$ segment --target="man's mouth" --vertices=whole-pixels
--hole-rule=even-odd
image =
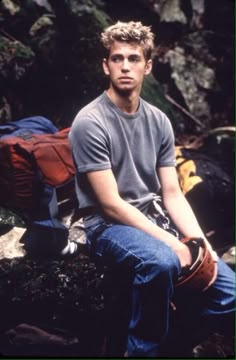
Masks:
[[[131,77],[121,76],[123,77],[119,77],[119,80],[132,80],[132,78]]]

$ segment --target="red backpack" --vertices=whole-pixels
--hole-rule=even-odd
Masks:
[[[31,211],[34,199],[34,193],[37,193],[39,187],[41,182],[55,187],[64,184],[74,177],[75,172],[69,144],[68,135],[70,128],[66,128],[53,134],[31,134],[24,138],[14,136],[0,139],[0,167],[1,171],[0,178],[0,205],[15,211],[23,213]]]

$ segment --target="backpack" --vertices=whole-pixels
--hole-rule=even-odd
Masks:
[[[0,203],[1,205],[25,216],[30,215],[43,183],[56,187],[66,183],[74,177],[75,172],[68,139],[69,127],[53,134],[30,134],[21,137],[15,136],[0,138],[0,166],[1,170],[0,181]]]
[[[25,136],[31,134],[51,134],[55,133],[59,130],[58,129],[52,122],[52,121],[42,116],[30,116],[32,117],[24,118],[19,120],[13,121],[9,121],[0,125],[0,136],[1,138],[5,137],[20,136],[20,137]]]
[[[68,228],[61,223],[58,218],[59,209],[58,204],[64,197],[73,194],[74,198],[74,179],[75,171],[69,144],[68,135],[70,128],[66,128],[53,134],[40,134],[24,133],[19,136],[9,136],[0,138],[0,165],[1,169],[0,182],[0,205],[15,212],[25,220],[27,229],[20,240],[24,245],[24,249],[32,256],[57,256],[67,246],[69,232]]]

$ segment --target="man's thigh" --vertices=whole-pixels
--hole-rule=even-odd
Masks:
[[[88,232],[88,237],[90,237],[91,249],[92,253],[98,257],[102,258],[105,262],[113,265],[122,263],[131,268],[135,268],[136,270],[145,263],[149,263],[150,266],[158,264],[159,268],[167,267],[172,264],[174,264],[180,272],[180,264],[177,255],[172,250],[172,249],[163,242],[136,228],[124,225],[114,224],[110,224],[106,226],[101,226],[102,231],[99,234],[99,229],[96,230],[97,234],[92,236]]]

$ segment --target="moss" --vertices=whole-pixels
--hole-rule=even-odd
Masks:
[[[93,7],[93,14],[95,18],[97,21],[97,23],[101,29],[102,30],[108,26],[110,25],[111,21],[107,14],[102,11],[103,10],[98,10],[97,8]]]
[[[151,73],[144,80],[141,95],[143,99],[147,101],[151,104],[157,107],[162,111],[169,117],[171,121],[173,126],[177,132],[180,131],[180,125],[181,121],[180,116],[176,110],[174,110],[172,106],[165,97],[163,90],[163,89],[159,83],[154,77]]]
[[[15,41],[12,45],[15,50],[15,55],[20,58],[27,59],[25,60],[30,60],[34,58],[34,52],[28,47],[24,46],[17,41]]]
[[[34,57],[34,53],[31,49],[31,48],[24,45],[18,41],[17,40],[13,41],[11,41],[6,38],[0,36],[0,48],[1,52],[5,52],[5,57],[10,57],[8,58],[16,57],[20,57],[26,59],[31,59]]]
[[[26,72],[33,63],[35,56],[34,52],[30,48],[15,40],[15,41],[10,40],[4,37],[0,37],[0,76],[9,80],[7,81],[17,80],[21,79]]]

